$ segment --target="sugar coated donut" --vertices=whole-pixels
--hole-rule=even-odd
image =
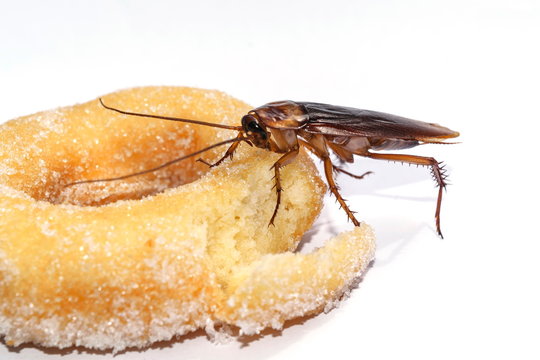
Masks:
[[[334,303],[374,257],[374,240],[370,228],[365,225],[331,239],[325,246],[308,254],[294,253],[303,233],[311,226],[321,207],[325,187],[309,157],[304,153],[282,170],[283,198],[274,226],[268,226],[276,200],[270,168],[280,155],[241,144],[233,160],[210,169],[195,157],[148,174],[115,181],[66,185],[79,180],[115,177],[151,168],[235,135],[234,131],[161,120],[122,115],[106,109],[95,100],[83,104],[61,108],[15,119],[0,126],[0,335],[9,346],[28,342],[53,347],[83,346],[91,348],[120,350],[129,347],[142,347],[202,328],[210,332],[224,323],[244,334],[255,334],[267,327],[280,328],[287,319],[317,312]],[[216,91],[171,87],[144,87],[117,92],[103,97],[108,105],[131,111],[238,125],[242,115],[250,109],[249,105]],[[222,146],[199,156],[209,161],[218,159],[225,150]]]

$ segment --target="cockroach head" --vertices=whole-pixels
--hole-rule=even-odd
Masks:
[[[263,148],[268,148],[268,134],[262,125],[255,113],[249,113],[242,117],[242,127],[244,132],[249,139],[256,147]]]

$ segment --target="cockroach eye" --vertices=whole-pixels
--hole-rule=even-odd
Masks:
[[[244,131],[249,132],[247,133],[258,134],[262,138],[266,140],[267,136],[266,132],[263,130],[257,121],[254,117],[250,115],[247,115],[242,118],[242,125],[244,129]]]
[[[255,132],[253,133],[257,133],[263,130],[261,128],[259,125],[256,121],[252,121],[248,123],[247,126],[248,131]]]

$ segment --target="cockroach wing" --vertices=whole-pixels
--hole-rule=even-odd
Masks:
[[[300,105],[303,106],[308,116],[308,121],[303,130],[312,133],[317,133],[325,135],[346,136],[358,136],[399,139],[408,140],[432,140],[450,138],[458,136],[460,134],[437,124],[423,122],[385,113],[379,112],[319,103],[305,102],[296,102]]]

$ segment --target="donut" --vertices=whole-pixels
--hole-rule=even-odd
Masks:
[[[212,168],[192,158],[150,173],[121,180],[68,185],[81,180],[116,177],[149,169],[236,135],[233,131],[189,124],[123,115],[105,109],[96,99],[82,104],[46,111],[12,120],[0,126],[0,333],[8,347],[28,343],[59,348],[74,346],[118,351],[130,347],[142,347],[201,329],[211,334],[226,328],[236,329],[236,334],[256,334],[269,327],[280,329],[286,320],[327,310],[345,293],[374,258],[374,236],[369,226],[364,225],[330,239],[323,247],[306,254],[295,252],[304,232],[310,228],[319,213],[326,188],[309,156],[303,152],[282,171],[283,195],[279,212],[272,227],[268,225],[276,200],[270,168],[279,155],[243,144],[239,146],[234,158]],[[239,119],[250,109],[248,105],[221,92],[181,87],[144,87],[120,91],[103,96],[108,105],[136,112],[203,120],[208,122],[238,125]],[[226,149],[220,147],[199,155],[209,161],[218,160]]]

